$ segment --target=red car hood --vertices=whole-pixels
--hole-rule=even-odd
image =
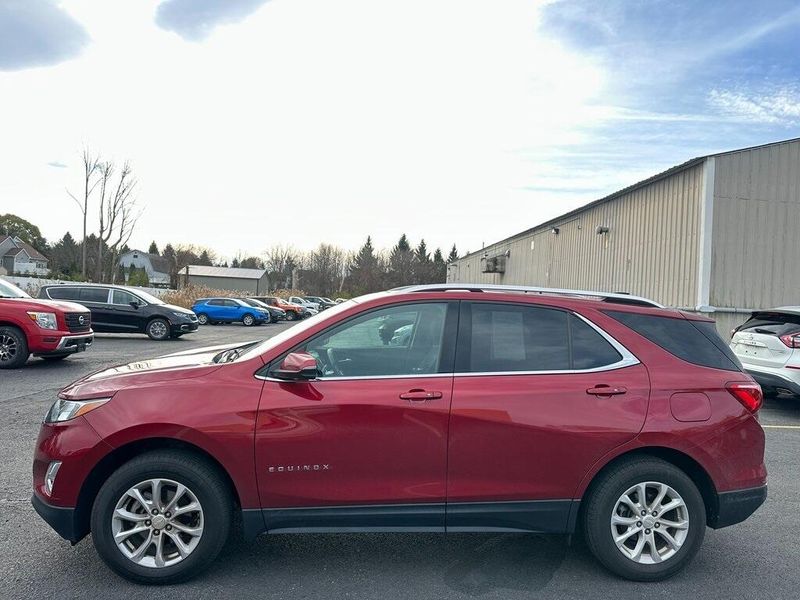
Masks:
[[[111,367],[95,372],[76,381],[62,390],[60,396],[72,399],[83,399],[110,395],[122,389],[152,383],[205,376],[222,366],[211,361],[213,357],[224,350],[241,346],[241,343],[225,345],[195,349],[146,360]]]
[[[40,311],[51,310],[55,309],[64,312],[80,312],[85,313],[90,311],[84,306],[76,303],[70,302],[51,300],[28,298],[2,298],[0,302],[5,303],[13,303],[14,307],[24,310]]]

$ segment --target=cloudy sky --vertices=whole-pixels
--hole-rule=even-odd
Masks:
[[[39,225],[49,240],[80,231],[81,215],[64,190],[80,190],[80,150],[84,145],[118,160],[130,159],[140,182],[138,199],[145,211],[131,244],[197,243],[215,248],[221,256],[258,252],[277,242],[307,249],[325,241],[356,249],[370,233],[378,246],[390,246],[404,232],[431,245],[473,250],[700,154],[800,136],[800,5],[790,0],[673,1],[341,0],[0,0],[0,213],[13,212]]]

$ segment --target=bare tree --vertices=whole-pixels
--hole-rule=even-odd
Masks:
[[[84,186],[83,197],[80,199],[67,189],[66,192],[77,204],[83,216],[83,231],[82,244],[81,273],[83,278],[86,279],[87,249],[87,220],[89,199],[100,180],[95,177],[99,167],[99,157],[92,154],[87,146],[82,153],[82,160],[84,167]]]
[[[97,281],[102,282],[104,278],[103,251],[114,234],[117,234],[117,247],[124,237],[129,238],[132,231],[132,226],[138,218],[133,216],[135,201],[132,195],[137,183],[136,179],[132,175],[132,170],[128,162],[124,162],[115,187],[112,182],[115,170],[115,164],[111,161],[100,164],[100,187]],[[114,259],[112,251],[111,274],[112,279],[115,272]]]
[[[115,283],[117,272],[116,265],[120,251],[128,242],[143,211],[137,208],[135,199],[128,198],[121,206],[117,219],[117,235],[115,241],[110,245],[111,257],[111,282]]]
[[[270,280],[276,287],[291,287],[292,271],[299,266],[302,259],[299,252],[291,246],[279,245],[275,245],[266,250],[264,254],[264,264],[269,274]]]

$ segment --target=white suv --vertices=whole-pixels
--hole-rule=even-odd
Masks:
[[[317,314],[320,309],[319,304],[312,302],[300,297],[294,296],[288,298],[289,302],[300,305],[309,310],[313,311],[313,314]]]
[[[754,312],[746,322],[734,330],[730,346],[748,373],[753,376],[762,387],[765,395],[774,395],[779,390],[787,390],[800,397],[800,307],[781,307],[775,309]]]

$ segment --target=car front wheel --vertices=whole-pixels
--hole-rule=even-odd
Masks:
[[[215,469],[202,459],[191,454],[172,450],[162,450],[143,454],[123,465],[106,480],[95,500],[91,516],[91,527],[94,544],[103,561],[118,574],[135,582],[149,584],[169,584],[187,580],[203,571],[216,557],[228,537],[232,515],[232,501],[230,492]]]
[[[152,339],[158,341],[168,339],[170,335],[170,327],[168,322],[164,319],[157,318],[152,320],[147,324],[146,333]]]
[[[287,311],[286,318],[287,321],[293,321],[297,318],[295,313],[293,312],[295,311]]]
[[[706,513],[702,496],[693,481],[682,471],[673,465],[659,459],[647,457],[636,457],[612,466],[592,488],[584,515],[584,524],[589,547],[598,560],[611,571],[625,578],[638,581],[655,581],[669,578],[685,567],[693,558],[703,541],[706,524]]]
[[[0,329],[0,369],[8,369],[20,367],[26,362],[29,356],[29,352],[26,338],[23,332],[15,327],[9,326],[2,326]]]

